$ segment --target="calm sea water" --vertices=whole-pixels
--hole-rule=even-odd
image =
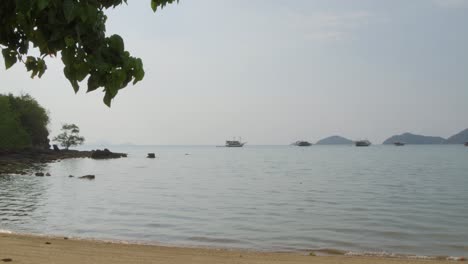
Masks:
[[[309,148],[253,146],[238,148],[149,146],[113,149],[131,154],[127,159],[96,161],[89,159],[73,159],[50,164],[45,169],[52,177],[16,176],[0,175],[0,229],[27,233],[61,235],[89,238],[122,240],[169,244],[265,250],[291,250],[296,251],[329,248],[356,251],[382,251],[407,254],[432,255],[468,255],[468,148],[461,146],[373,146],[366,148],[347,146],[313,146]],[[79,176],[94,173],[97,180],[91,181],[67,177],[71,175]],[[145,158],[147,152],[155,152],[158,158],[153,160]]]

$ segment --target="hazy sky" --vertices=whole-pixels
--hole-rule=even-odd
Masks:
[[[352,139],[367,138],[378,144],[389,136],[409,131],[429,135],[449,136],[468,127],[468,0],[230,0],[185,0],[152,14],[149,0],[129,0],[130,4],[108,12],[108,34],[118,33],[125,39],[126,47],[132,54],[143,59],[146,72],[144,81],[121,91],[109,109],[102,102],[103,92],[85,93],[86,87],[76,95],[63,74],[63,67],[59,58],[48,60],[48,70],[42,78],[31,80],[23,65],[17,65],[8,71],[2,66],[0,70],[0,93],[30,93],[49,111],[52,119],[50,127],[52,135],[56,135],[61,124],[70,122],[78,124],[89,143],[105,141],[116,143],[155,144],[220,144],[233,136],[241,136],[251,144],[287,144],[300,139],[315,141],[335,133]]]

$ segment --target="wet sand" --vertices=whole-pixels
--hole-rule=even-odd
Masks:
[[[372,257],[330,256],[313,256],[297,253],[275,253],[255,252],[236,250],[227,250],[191,248],[114,243],[101,241],[81,240],[10,234],[0,234],[0,262],[33,264],[38,263],[66,263],[70,264],[97,263],[103,264],[126,263],[160,263],[183,264],[187,263],[204,264],[221,264],[225,263],[234,264],[248,263],[253,264],[285,263],[294,264],[313,264],[317,263],[330,264],[369,264],[428,263],[432,264],[443,263],[452,263],[452,261],[390,258]]]

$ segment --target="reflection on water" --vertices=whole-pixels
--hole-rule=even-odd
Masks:
[[[304,250],[326,248],[361,251],[381,251],[430,255],[467,255],[468,239],[468,208],[466,204],[468,200],[468,153],[465,148],[454,146],[407,146],[400,148],[381,146],[362,148],[335,146],[315,146],[308,148],[282,147],[248,147],[237,149],[206,147],[138,147],[114,150],[130,153],[129,158],[118,160],[73,159],[50,164],[51,177],[17,176],[0,176],[0,228],[23,232],[40,233],[95,238],[205,246],[251,248],[263,250]],[[88,174],[96,175],[96,181],[88,181],[67,177],[71,175],[80,176]],[[145,159],[147,152],[156,152],[159,159]]]
[[[46,183],[41,179],[36,179],[32,177],[20,176],[0,175],[0,217],[2,226],[0,227],[3,229],[8,229],[12,223],[18,223],[23,224],[28,222],[33,216],[34,211],[38,209],[44,201],[47,190]],[[18,225],[12,225],[12,227],[16,227]]]

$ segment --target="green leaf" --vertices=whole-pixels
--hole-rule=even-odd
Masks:
[[[16,52],[12,50],[8,49],[3,49],[2,52],[5,61],[5,65],[6,69],[8,69],[14,65],[17,61],[17,59]]]
[[[64,40],[65,40],[65,43],[67,47],[71,47],[75,45],[75,41],[72,36],[66,36]]]
[[[78,82],[75,77],[75,73],[71,67],[66,66],[65,68],[64,66],[64,73],[65,77],[69,80],[72,85],[73,88],[76,94],[79,90],[79,86]]]
[[[0,41],[1,45],[0,49],[4,58],[5,67],[8,69],[21,60],[32,77],[38,76],[42,77],[47,68],[46,63],[42,58],[60,56],[64,65],[63,73],[70,82],[74,90],[78,91],[80,83],[88,78],[88,91],[92,91],[103,86],[107,96],[105,100],[108,105],[120,89],[127,87],[131,82],[136,83],[144,78],[145,74],[141,60],[133,57],[125,50],[124,41],[117,35],[106,37],[107,10],[122,5],[128,2],[127,0],[0,0]],[[150,0],[151,8],[156,11],[178,0]],[[35,55],[26,57],[30,54]]]
[[[67,48],[62,51],[62,60],[65,65],[71,65],[73,63],[75,54],[73,48]]]
[[[151,2],[151,6],[154,12],[156,12],[158,7],[159,7],[163,8],[166,4],[175,2],[175,1],[179,2],[179,0],[152,0]]]
[[[72,80],[74,81],[71,81],[72,86],[76,94],[77,92],[78,94],[79,89],[79,85],[77,81],[76,80]]]
[[[43,59],[39,59],[37,64],[38,72],[38,76],[40,79],[46,70],[47,68],[45,61]]]
[[[39,11],[41,11],[48,6],[49,2],[49,0],[37,0],[38,10]]]
[[[88,18],[88,14],[86,10],[86,8],[87,6],[80,5],[79,8],[78,14],[82,22],[86,22]]]
[[[41,77],[47,68],[44,60],[40,58],[36,58],[32,56],[28,56],[25,62],[25,65],[28,72],[31,71],[31,78],[33,78],[38,75]]]
[[[95,90],[100,86],[99,83],[99,78],[97,74],[91,74],[89,78],[88,79],[88,88],[87,92],[91,92]]]
[[[151,3],[151,7],[154,12],[156,12],[158,5],[158,1],[154,0],[152,0]]]
[[[105,104],[109,107],[111,107],[111,102],[112,98],[109,93],[106,92],[106,93],[103,100]]]
[[[133,82],[134,85],[138,82],[142,80],[144,77],[145,73],[143,67],[143,63],[141,59],[136,59],[135,67],[134,72],[134,76],[135,78]]]
[[[27,13],[31,10],[33,2],[34,1],[28,0],[16,0],[16,7],[19,12],[23,14]]]
[[[23,41],[23,43],[22,41],[18,50],[20,54],[27,54],[29,49],[29,43],[25,41]]]
[[[35,57],[29,56],[28,56],[26,60],[25,64],[27,71],[33,71],[37,64],[37,61]]]
[[[76,80],[80,82],[88,75],[89,71],[89,67],[87,63],[80,63],[74,65],[75,74]]]
[[[86,13],[87,20],[90,21],[94,22],[97,18],[98,17],[98,13],[99,11],[91,5],[87,5],[85,11],[81,11]]]
[[[74,13],[75,9],[75,4],[73,0],[64,0],[63,3],[63,11],[65,18],[67,22],[71,22],[74,19],[75,15]]]
[[[109,46],[116,51],[120,53],[123,53],[124,51],[124,43],[122,38],[118,35],[113,35],[109,37]]]

